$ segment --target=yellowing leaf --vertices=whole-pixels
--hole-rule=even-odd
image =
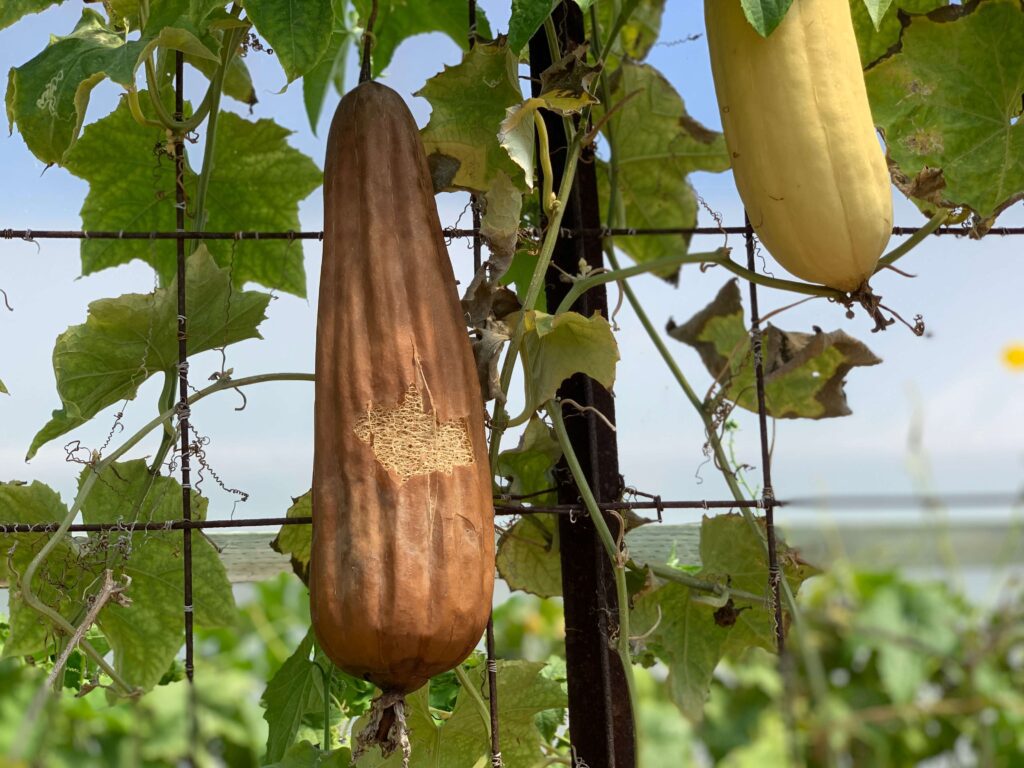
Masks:
[[[459,189],[481,192],[487,191],[498,174],[503,172],[519,186],[523,186],[523,176],[499,144],[497,135],[508,106],[521,102],[522,94],[518,80],[517,59],[505,43],[478,44],[464,55],[462,62],[443,71],[429,80],[417,94],[429,101],[433,109],[430,120],[421,133],[436,189],[448,191]]]
[[[528,311],[521,317],[526,329],[521,353],[527,363],[526,368],[530,373],[527,386],[529,407],[535,411],[555,396],[562,382],[576,373],[584,373],[597,381],[607,389],[611,389],[615,378],[615,367],[619,357],[617,344],[608,321],[596,311],[589,319],[573,311],[550,315],[537,311]]]

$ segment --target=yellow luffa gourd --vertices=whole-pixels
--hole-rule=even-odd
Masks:
[[[795,0],[778,28],[767,39],[760,36],[745,19],[740,0],[705,0],[705,16],[715,87],[737,187],[759,239],[784,268],[800,278],[846,291],[856,290],[871,276],[890,236],[893,222],[891,189],[887,165],[874,128],[847,0]]]

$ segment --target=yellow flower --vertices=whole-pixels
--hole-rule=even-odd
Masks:
[[[1003,351],[1003,361],[1006,366],[1012,370],[1017,371],[1024,371],[1024,344],[1016,343],[1005,347]]]

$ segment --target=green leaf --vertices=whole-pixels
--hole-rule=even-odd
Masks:
[[[541,737],[535,718],[538,713],[567,706],[562,683],[544,676],[545,664],[525,661],[498,661],[499,723],[504,764],[508,768],[533,768],[541,759]],[[429,693],[425,687],[406,698],[406,715],[413,747],[409,768],[436,768],[440,766],[482,766],[489,760],[489,739],[485,725],[476,706],[467,694],[460,692],[451,716],[441,723],[434,719],[429,711]],[[360,758],[359,768],[396,768],[403,764],[400,749],[385,761],[376,749]],[[481,665],[468,671],[471,684],[486,695],[485,666]],[[367,723],[361,719],[353,728],[357,732]]]
[[[844,389],[846,376],[853,367],[876,365],[881,362],[866,345],[842,331],[805,333],[782,331],[769,323],[763,334],[766,411],[775,418],[829,418],[850,415]],[[667,330],[670,336],[695,348],[727,399],[748,410],[757,411],[755,375],[749,334],[745,322],[738,281],[734,279],[724,285],[715,300],[683,325],[677,326],[670,320]]]
[[[9,394],[9,392],[6,386],[3,382],[4,381],[0,380],[0,393],[5,394]]]
[[[498,455],[497,474],[509,480],[506,492],[516,497],[528,496],[527,502],[540,506],[557,503],[557,494],[552,490],[555,486],[554,468],[563,454],[553,430],[535,415],[528,423],[516,448],[503,451]]]
[[[947,0],[850,0],[850,6],[862,64],[866,68],[877,61],[899,42],[902,24],[896,11],[901,11],[907,14],[919,14],[926,13],[947,4]],[[868,3],[879,6],[886,5],[887,9],[877,22],[873,14],[869,12]]]
[[[646,645],[669,669],[668,685],[672,698],[684,715],[695,721],[700,720],[714,670],[723,653],[724,638],[728,630],[715,626],[712,607],[693,601],[689,588],[673,583],[668,583],[638,598],[630,622],[631,632],[639,635],[649,631],[657,625],[646,641]]]
[[[258,102],[250,72],[244,59],[239,56],[233,56],[228,67],[224,80],[224,94],[241,102],[251,107]],[[192,65],[209,79],[213,77],[217,64],[206,59],[186,55],[185,59],[186,63]],[[173,58],[167,57],[168,62],[173,64]]]
[[[558,596],[562,594],[562,580],[556,516],[546,515],[526,515],[502,534],[498,543],[496,562],[498,572],[512,590],[521,590],[544,598]]]
[[[315,133],[329,85],[333,83],[338,93],[343,93],[346,66],[351,46],[358,43],[359,38],[355,30],[348,26],[347,2],[343,2],[335,14],[334,26],[327,48],[319,61],[303,77],[303,100],[311,127]]]
[[[54,5],[60,5],[65,0],[5,0],[0,5],[0,29],[6,28],[19,20],[23,16],[40,12]]]
[[[57,38],[39,54],[21,66],[10,69],[6,99],[7,115],[12,126],[16,124],[30,151],[46,164],[63,163],[68,152],[75,143],[84,119],[91,91],[105,76],[125,86],[133,83],[135,69],[144,46],[143,40],[127,42],[113,30],[106,26],[103,18],[92,9],[85,9],[75,29],[67,37]]]
[[[261,704],[265,709],[263,716],[269,727],[266,760],[271,761],[282,760],[282,765],[289,765],[287,756],[298,749],[290,749],[300,732],[314,727],[318,733],[323,733],[324,698],[325,694],[323,670],[331,669],[331,663],[316,644],[314,630],[310,628],[296,650],[279,668],[270,680],[261,698]],[[340,724],[342,719],[360,715],[365,712],[376,689],[372,684],[355,678],[334,667],[331,677],[332,724]],[[346,765],[341,754],[332,752],[331,760],[317,765]],[[340,703],[343,710],[334,705]],[[327,756],[320,753],[322,760]]]
[[[343,747],[329,753],[325,753],[308,741],[304,740],[294,745],[280,760],[264,768],[349,768],[350,764],[351,753],[349,747]]]
[[[615,366],[619,358],[617,344],[608,321],[596,311],[589,319],[575,312],[566,312],[556,315],[550,315],[537,311],[528,311],[523,314],[525,329],[522,352],[528,376],[528,407],[535,411],[555,396],[562,382],[576,373],[582,373],[594,379],[607,389],[611,390],[615,377]]]
[[[380,75],[390,62],[395,50],[403,40],[416,35],[431,32],[441,32],[447,35],[464,50],[468,50],[468,24],[467,7],[464,0],[434,0],[428,3],[421,0],[379,0],[377,17],[374,26],[375,41],[372,55],[374,76]],[[486,40],[492,36],[487,19],[482,10],[477,9],[477,33],[479,38]],[[364,26],[370,11],[372,0],[355,0],[354,5]]]
[[[270,120],[248,121],[228,111],[219,116],[215,153],[216,161],[209,182],[206,229],[276,231],[298,230],[298,203],[322,183],[322,174],[309,158],[286,144],[290,132]],[[163,231],[175,229],[173,161],[166,156],[162,131],[137,126],[124,104],[108,116],[88,126],[68,158],[67,169],[91,185],[82,208],[82,224],[85,229]],[[234,286],[252,281],[304,297],[306,288],[301,245],[282,240],[245,244],[211,240],[207,247],[220,265],[230,265]],[[164,284],[169,284],[176,272],[175,244],[171,241],[149,242],[109,240],[83,240],[81,250],[84,275],[141,258],[155,268]],[[195,199],[196,174],[186,168],[187,198]]]
[[[54,351],[54,367],[62,408],[53,412],[52,418],[34,438],[28,453],[30,459],[41,446],[79,426],[113,403],[134,397],[139,386],[153,374],[173,372],[178,363],[176,283],[148,294],[126,294],[116,298],[91,302],[86,323],[69,328],[58,337]],[[228,270],[217,267],[202,245],[188,261],[187,282],[187,306],[190,355],[252,338],[260,338],[257,328],[264,318],[269,295],[257,292],[232,289]]]
[[[44,534],[0,534],[0,551],[10,568],[7,575],[11,580],[10,593],[10,633],[3,647],[3,657],[49,654],[56,650],[53,628],[49,622],[28,606],[23,599],[20,579],[32,559],[47,542],[48,536]],[[33,589],[41,601],[72,622],[85,614],[81,598],[100,572],[94,567],[83,567],[78,546],[66,535],[59,540],[33,580]],[[5,521],[20,523],[49,523],[61,521],[69,512],[58,494],[46,485],[37,481],[27,484],[15,481],[0,484],[0,508]]]
[[[308,576],[311,547],[312,529],[311,525],[294,524],[290,525],[282,525],[278,534],[269,546],[282,555],[290,556],[293,570],[303,583],[308,584]],[[287,518],[306,517],[312,516],[312,503],[311,490],[294,499],[286,514]]]
[[[901,52],[878,63],[865,75],[874,117],[883,130],[890,159],[895,162],[903,178],[896,183],[909,194],[926,199],[925,211],[934,210],[935,204],[970,207],[981,220],[982,229],[987,227],[1001,211],[1024,197],[1024,128],[1021,95],[1024,90],[1024,10],[1016,0],[991,0],[972,7],[965,6],[936,20],[916,15],[902,33]],[[940,172],[945,186],[930,197],[915,189],[922,174]]]
[[[599,162],[599,189],[606,221],[626,222],[633,227],[656,228],[694,226],[697,221],[698,206],[696,195],[686,176],[693,171],[721,172],[729,167],[728,156],[722,134],[709,130],[688,115],[683,100],[664,76],[650,65],[624,64],[609,77],[612,104],[620,104],[629,96],[629,101],[612,115],[604,132],[612,137],[618,172],[619,205],[615,219],[609,218],[607,210],[610,192],[610,167],[605,162]],[[615,244],[639,264],[687,251],[689,237],[666,235],[622,239]],[[674,282],[678,274],[678,268],[660,275]]]
[[[594,4],[595,0],[575,0],[576,4],[580,7],[583,12],[587,12],[593,4]]]
[[[99,614],[98,623],[113,648],[115,668],[131,683],[148,690],[159,682],[183,644],[183,585],[182,532],[169,530],[132,533],[117,531],[88,534],[93,550],[105,555],[118,580],[124,575],[132,580],[125,594],[132,604],[123,606],[111,601]],[[173,477],[151,475],[144,460],[116,463],[101,474],[83,504],[82,515],[86,524],[126,521],[167,522],[182,518],[182,487]],[[233,594],[224,567],[214,546],[200,534],[192,533],[193,614],[197,625],[209,627],[232,626],[236,615]],[[194,491],[190,494],[192,519],[206,519],[207,500]]]
[[[679,584],[670,582],[637,597],[630,629],[639,635],[653,629],[645,644],[669,669],[669,687],[673,699],[685,715],[695,721],[700,721],[715,667],[726,653],[737,653],[752,645],[774,650],[774,618],[764,605],[736,598],[718,608],[698,599],[698,594]],[[700,543],[702,567],[699,575],[703,579],[758,595],[765,594],[768,581],[767,557],[760,537],[740,514],[726,514],[703,518]],[[780,542],[778,560],[795,595],[803,581],[816,572]],[[758,525],[763,531],[763,519]]]
[[[861,0],[861,4],[867,11],[875,29],[879,29],[883,18],[889,10],[893,3],[893,0]]]
[[[771,34],[781,22],[793,1],[794,0],[741,0],[742,7],[747,18],[758,33],[765,37]],[[726,2],[735,2],[735,0],[718,0]]]
[[[314,634],[311,628],[295,651],[281,666],[271,679],[261,698],[261,703],[265,708],[264,718],[269,728],[266,759],[272,762],[282,760],[295,738],[304,717],[310,706],[311,695],[314,691],[314,679],[322,674],[319,669],[310,659],[314,643]]]
[[[550,0],[512,0],[511,18],[509,22],[508,43],[511,50],[518,55],[526,47],[534,33],[543,25],[545,19],[551,14],[554,3]]]
[[[450,191],[459,189],[481,192],[488,190],[499,172],[503,172],[521,188],[524,184],[523,175],[499,144],[497,136],[507,108],[520,102],[523,96],[518,81],[517,57],[505,43],[499,42],[478,45],[464,55],[462,62],[443,71],[429,80],[417,94],[430,102],[432,109],[430,120],[421,132],[436,190]]]
[[[333,28],[334,16],[330,0],[246,0],[245,9],[257,30],[265,39],[277,55],[290,83],[314,68],[327,50]]]
[[[666,0],[639,0],[636,6],[608,51],[603,53],[606,72],[619,66],[622,58],[626,58],[635,63],[643,61],[657,41],[661,28],[661,21]],[[611,3],[604,2],[597,5],[597,15],[603,43],[615,20],[615,10]]]

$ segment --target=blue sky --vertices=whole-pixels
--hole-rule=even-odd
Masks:
[[[911,491],[927,469],[932,490],[1015,490],[1024,480],[1024,378],[1001,367],[1000,352],[1009,341],[1024,341],[1024,311],[1019,300],[1024,279],[1023,240],[989,238],[982,242],[935,237],[902,261],[902,268],[919,276],[911,280],[889,272],[876,278],[876,290],[906,317],[922,313],[931,333],[921,340],[898,326],[876,335],[862,313],[851,321],[835,306],[817,301],[782,314],[777,323],[788,330],[843,329],[865,341],[885,364],[853,372],[846,389],[854,416],[821,422],[785,421],[776,425],[773,473],[778,497],[839,493]],[[153,272],[140,262],[81,278],[76,241],[0,241],[0,282],[15,311],[0,310],[0,375],[12,393],[0,399],[0,479],[44,480],[70,499],[77,469],[64,463],[63,439],[47,445],[29,465],[22,460],[33,435],[58,405],[50,359],[54,340],[68,325],[83,323],[90,300],[153,289]],[[621,359],[616,387],[621,463],[628,484],[667,498],[725,498],[725,486],[702,454],[702,428],[627,307],[619,314]],[[212,439],[206,454],[226,483],[252,494],[235,515],[275,516],[310,485],[312,386],[294,382],[249,388],[247,411],[236,414],[237,396],[227,393],[205,401],[192,415],[201,432]],[[60,168],[43,169],[17,136],[0,135],[0,228],[77,228],[86,185]],[[310,301],[283,295],[271,304],[262,342],[246,342],[231,349],[228,360],[236,375],[312,369],[320,247],[305,245]],[[669,3],[659,44],[648,59],[676,85],[692,115],[708,126],[719,127],[705,43],[686,39],[704,31],[700,3]],[[317,136],[309,129],[298,84],[281,93],[286,78],[270,56],[249,56],[259,98],[253,117],[272,117],[295,132],[290,143],[322,164],[326,128],[338,96],[329,97]],[[400,46],[384,81],[406,96],[421,126],[429,117],[429,104],[411,95],[428,77],[460,59],[458,47],[441,35],[424,35]],[[687,269],[676,289],[647,276],[633,281],[656,325],[685,320],[709,301],[728,277],[722,271]],[[0,32],[0,70],[21,64],[43,48],[49,34],[70,32],[82,8],[80,3],[67,3]],[[695,174],[692,179],[700,195],[730,223],[742,223],[742,210],[729,174]],[[125,414],[129,432],[155,415],[159,381],[146,384]],[[755,418],[743,413],[735,450],[742,461],[758,465]],[[711,384],[694,351],[670,341],[677,358],[699,392]],[[116,406],[73,435],[87,445],[101,445],[110,427]],[[104,116],[116,102],[118,90],[106,83],[94,91],[87,122]],[[319,190],[300,205],[302,229],[321,229],[322,207]],[[466,204],[463,195],[441,195],[439,204],[444,224],[453,224]],[[921,424],[927,468],[908,455],[907,442],[912,424]],[[207,484],[212,516],[225,517],[232,513],[232,498]],[[220,368],[219,355],[196,357],[191,370],[199,381]],[[924,221],[916,210],[897,195],[896,222],[913,226]],[[463,242],[450,249],[460,278],[467,279],[471,260]],[[503,4],[484,2],[496,31],[507,27],[508,10]],[[766,290],[760,294],[764,312],[791,302],[791,297]],[[1019,203],[999,220],[1004,225],[1024,225],[1024,213]],[[692,248],[706,251],[721,244],[721,238],[697,238]],[[245,113],[243,106],[227,100],[224,106]],[[696,515],[678,513],[673,520],[692,520]],[[139,455],[155,450],[151,441]]]

